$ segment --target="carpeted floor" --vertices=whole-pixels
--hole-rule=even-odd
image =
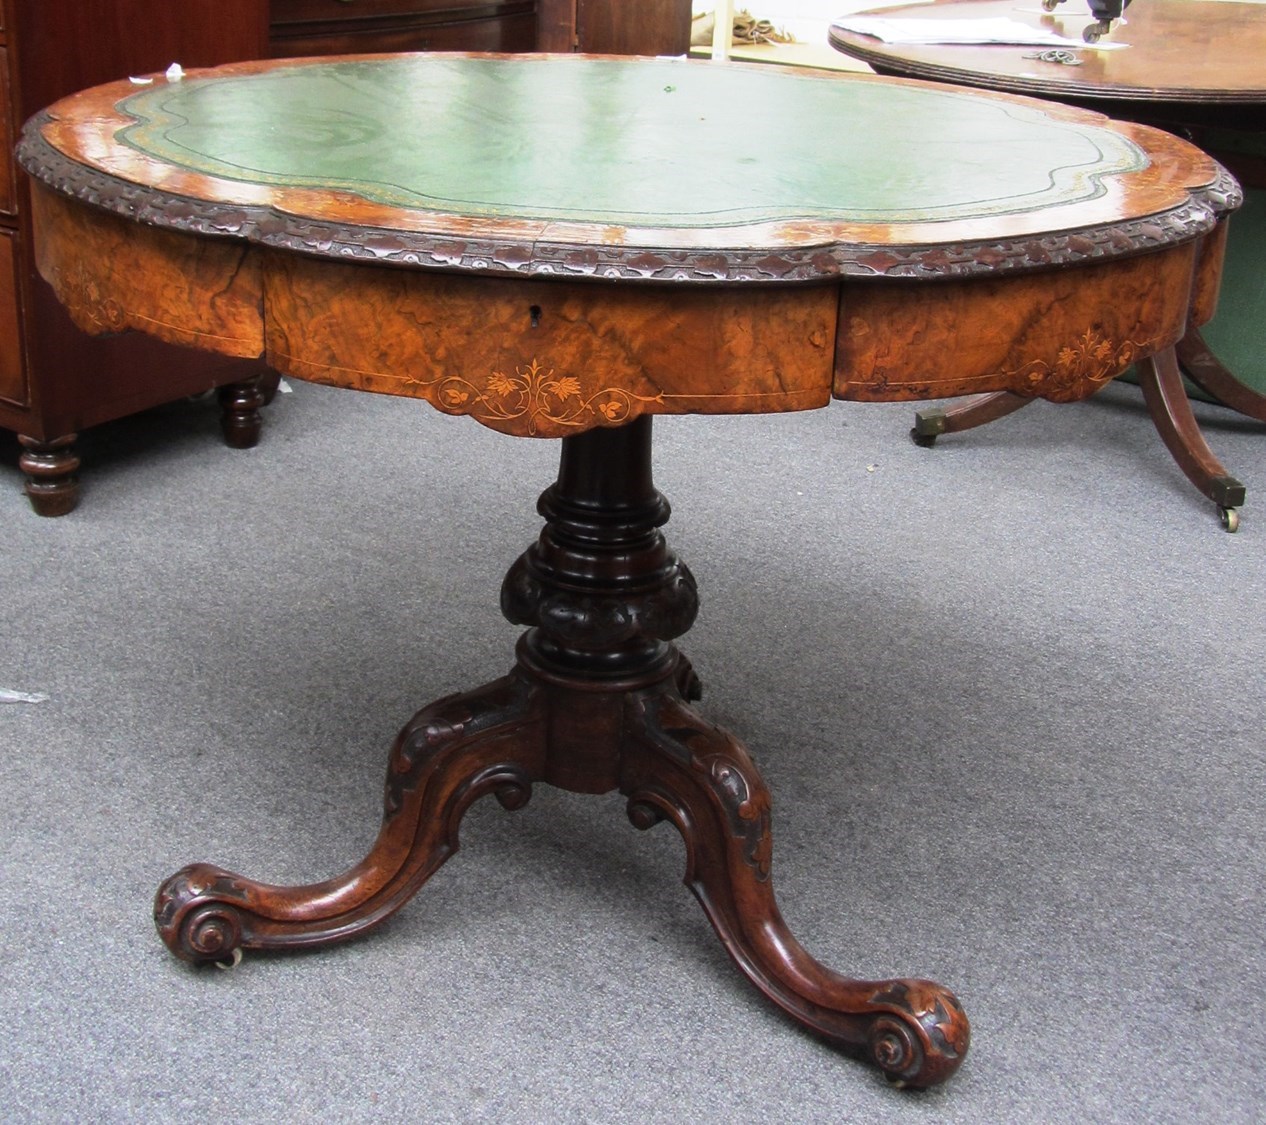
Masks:
[[[782,1019],[732,968],[681,879],[684,851],[671,826],[634,832],[618,799],[539,790],[520,813],[483,801],[465,818],[462,850],[395,919],[359,942],[293,956],[248,956],[235,972],[189,968],[165,952],[149,919],[154,887],[179,865],[200,858],[276,883],[324,879],[359,860],[377,832],[386,751],[397,729],[423,703],[506,671],[516,631],[496,610],[501,574],[539,528],[533,502],[556,470],[557,445],[506,439],[418,404],[300,385],[270,406],[262,445],[244,453],[220,445],[211,403],[181,403],[85,435],[82,506],[66,519],[39,520],[27,510],[10,438],[1,445],[0,690],[46,694],[44,702],[0,704],[0,1118],[22,1122],[312,1121],[1243,1122],[1261,1119],[1266,1067],[1252,1032],[1266,999],[1264,907],[1266,783],[1266,428],[1213,406],[1197,407],[1212,445],[1250,490],[1239,533],[1229,536],[1165,454],[1132,387],[1112,387],[1091,404],[1035,407],[926,451],[907,440],[912,407],[843,404],[798,416],[659,420],[657,482],[675,505],[669,536],[699,578],[703,611],[683,644],[705,681],[704,711],[747,741],[774,792],[775,878],[784,915],[811,953],[849,975],[927,975],[955,989],[973,1020],[972,1054],[947,1086],[901,1094]]]

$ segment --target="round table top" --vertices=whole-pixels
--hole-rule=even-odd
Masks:
[[[1126,44],[1112,49],[1073,48],[1080,65],[1045,62],[1032,57],[1039,49],[1032,46],[888,43],[871,36],[832,27],[828,37],[835,48],[885,73],[966,84],[992,89],[1093,103],[1105,101],[1150,103],[1165,107],[1183,106],[1266,107],[1266,5],[1215,0],[1137,0],[1101,42],[1105,45]],[[941,0],[857,14],[888,18],[968,20],[1006,18],[1080,41],[1082,30],[1091,21],[1086,4],[1071,0],[1046,14],[1039,0],[1020,6],[1012,0]]]
[[[1190,145],[1146,126],[1113,122],[1095,113],[993,93],[831,72],[680,60],[423,54],[246,63],[137,86],[119,82],[65,98],[28,125],[19,158],[31,175],[60,192],[161,227],[244,238],[322,256],[479,272],[707,282],[811,280],[926,270],[963,274],[1131,252],[1185,240],[1209,228],[1235,188],[1217,164]],[[999,250],[1000,244],[1031,246],[1042,239],[1042,258]]]

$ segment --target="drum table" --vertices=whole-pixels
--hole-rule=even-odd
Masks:
[[[651,476],[653,415],[807,410],[840,399],[907,400],[1000,389],[1067,402],[1093,393],[1130,365],[1165,362],[1189,319],[1212,314],[1226,212],[1238,202],[1236,182],[1197,148],[1156,130],[1038,101],[864,76],[673,60],[427,54],[248,63],[137,87],[123,82],[68,97],[28,124],[19,158],[34,180],[40,269],[81,326],[94,333],[132,329],[231,355],[254,356],[299,379],[421,399],[510,435],[561,439],[559,477],[540,497],[543,533],[511,567],[500,594],[505,616],[527,626],[508,675],[425,707],[404,728],[390,753],[381,833],[367,857],[344,875],[311,886],[271,887],[201,862],[177,872],[157,892],[160,935],[182,959],[224,962],[243,949],[283,949],[344,940],[373,927],[406,902],[457,848],[459,823],[469,804],[488,793],[515,810],[540,782],[594,795],[619,789],[637,828],[669,820],[686,842],[686,878],[740,971],[796,1021],[910,1086],[938,1083],[962,1063],[969,1022],[951,991],[923,979],[853,980],[820,965],[789,934],[773,897],[769,792],[741,743],[695,708],[700,683],[673,641],[691,627],[698,606],[694,579],[660,532],[670,513]]]
[[[1248,187],[1266,188],[1266,11],[1261,3],[1143,0],[1130,6],[1102,43],[1126,45],[1104,51],[1077,47],[1052,54],[1027,46],[886,42],[836,26],[829,31],[832,46],[883,74],[958,83],[985,89],[1032,95],[1104,112],[1114,117],[1154,124],[1192,139],[1224,161]],[[1182,381],[1166,362],[1159,372],[1139,371],[1139,381],[1158,431],[1188,478],[1220,507],[1225,527],[1234,531],[1239,519],[1233,509],[1244,500],[1244,486],[1226,474],[1189,417]],[[963,21],[1003,18],[1050,30],[1078,42],[1092,19],[1084,2],[1055,3],[1048,14],[1038,0],[1024,7],[1009,0],[942,0],[865,13],[893,20],[928,19]],[[1266,421],[1266,396],[1229,372],[1206,344],[1196,319],[1175,349],[1182,371],[1197,385],[1219,401],[1251,417]],[[945,411],[935,408],[918,413],[915,439],[930,445],[938,434],[965,429],[1013,411],[1029,401],[1018,395],[996,395]]]

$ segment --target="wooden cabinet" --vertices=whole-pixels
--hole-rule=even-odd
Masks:
[[[141,410],[219,387],[227,439],[233,445],[250,445],[258,433],[262,365],[174,347],[139,334],[93,339],[76,330],[33,266],[27,185],[10,158],[21,123],[55,100],[78,89],[127,76],[163,70],[175,60],[187,68],[271,56],[434,49],[520,51],[536,46],[536,0],[27,0],[0,0],[0,333],[0,426],[18,434],[25,489],[37,513],[57,516],[72,509],[78,498],[76,437],[79,431]]]
[[[271,52],[274,57],[423,50],[499,51],[512,52],[533,50],[536,44],[536,0],[352,0],[271,0]]]
[[[78,332],[34,269],[27,183],[12,161],[12,142],[25,119],[58,98],[88,85],[162,69],[178,59],[184,66],[205,66],[259,56],[266,51],[268,27],[266,0],[16,0],[0,0],[0,137],[5,147],[0,162],[0,426],[18,433],[26,490],[37,513],[57,516],[73,508],[78,498],[76,435],[85,428],[219,386],[231,416],[247,428],[225,433],[233,444],[250,444],[249,427],[258,428],[260,363],[231,362],[167,345],[138,334],[96,339]]]
[[[688,53],[691,30],[692,0],[539,0],[538,49],[544,51],[631,55],[681,55]]]

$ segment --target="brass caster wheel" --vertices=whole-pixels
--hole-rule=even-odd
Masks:
[[[1100,21],[1088,25],[1083,31],[1082,35],[1083,41],[1089,44],[1097,43],[1102,36],[1107,33],[1110,28],[1108,23]]]
[[[239,946],[233,950],[229,960],[218,960],[214,962],[215,966],[222,971],[230,971],[236,968],[241,962],[243,955],[242,948]]]
[[[1239,526],[1239,513],[1235,508],[1225,507],[1219,507],[1219,513],[1220,521],[1225,531],[1229,533],[1233,533],[1237,531]]]

